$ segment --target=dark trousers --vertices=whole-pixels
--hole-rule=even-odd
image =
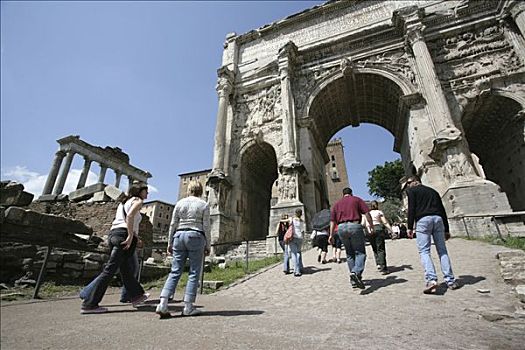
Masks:
[[[369,241],[372,247],[375,257],[376,265],[380,265],[383,269],[386,268],[386,253],[385,236],[386,234],[384,225],[374,225],[374,236],[369,237]]]
[[[145,292],[135,277],[135,273],[129,263],[129,261],[135,250],[137,241],[134,237],[132,244],[128,250],[124,250],[122,244],[126,239],[128,230],[119,228],[111,231],[108,238],[108,244],[111,253],[109,259],[100,275],[92,282],[93,286],[92,290],[82,304],[82,308],[90,308],[97,307],[99,303],[102,299],[112,278],[119,269],[124,286],[132,299],[136,298]]]

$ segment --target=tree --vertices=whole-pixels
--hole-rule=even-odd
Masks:
[[[391,224],[395,222],[401,222],[406,220],[406,214],[402,209],[403,205],[400,199],[396,198],[389,198],[380,203],[380,208],[383,212],[385,216]]]
[[[404,170],[401,162],[399,159],[392,162],[385,162],[383,166],[379,165],[369,172],[369,178],[367,183],[369,190],[369,194],[386,199],[393,198],[401,199],[401,190],[399,181],[404,175]]]

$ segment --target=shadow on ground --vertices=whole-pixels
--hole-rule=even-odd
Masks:
[[[303,268],[302,273],[303,274],[314,274],[319,272],[331,270],[332,269],[328,267],[326,268],[318,268],[314,266],[307,266]]]
[[[365,284],[370,286],[363,290],[362,290],[360,294],[363,295],[371,294],[381,288],[387,287],[394,284],[404,283],[408,281],[405,279],[401,279],[396,276],[387,276],[386,278],[382,279],[378,279],[364,280]]]

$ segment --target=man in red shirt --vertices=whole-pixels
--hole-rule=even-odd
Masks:
[[[333,242],[334,228],[337,223],[338,227],[338,234],[345,248],[347,257],[347,263],[350,274],[350,281],[353,288],[357,288],[364,289],[365,287],[362,281],[362,274],[364,270],[366,257],[365,240],[365,232],[360,220],[364,214],[371,228],[372,235],[373,231],[372,219],[369,213],[369,209],[365,202],[360,198],[352,195],[352,190],[349,188],[343,188],[343,198],[336,202],[331,210],[330,233],[330,242]]]

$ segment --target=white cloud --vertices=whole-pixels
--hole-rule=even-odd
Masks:
[[[2,173],[2,178],[6,180],[12,180],[23,184],[26,191],[32,193],[37,197],[42,194],[45,183],[47,179],[47,175],[42,175],[36,172],[31,171],[24,166],[16,166]],[[75,190],[81,173],[81,169],[71,169],[68,175],[64,188],[63,193],[69,193]],[[94,172],[90,171],[85,185],[90,185],[96,183],[99,177]]]

